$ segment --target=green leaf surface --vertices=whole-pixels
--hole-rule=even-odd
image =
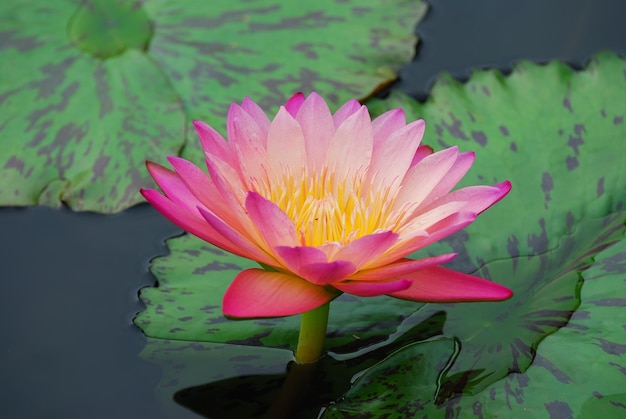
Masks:
[[[140,295],[147,308],[136,317],[135,322],[148,336],[172,340],[202,341],[237,344],[242,343],[282,348],[294,349],[297,342],[300,316],[295,316],[284,318],[241,320],[234,321],[225,319],[221,310],[222,296],[232,280],[241,270],[258,266],[255,262],[224,252],[188,234],[167,241],[171,254],[154,260],[151,269],[159,281],[159,286],[142,289]],[[381,297],[367,299],[344,295],[333,302],[329,320],[329,347],[338,352],[347,352],[385,340],[394,332],[402,320],[419,308],[421,304]]]
[[[429,406],[420,413],[429,417],[465,417],[471,414],[486,417],[540,417],[616,418],[624,416],[626,409],[626,394],[623,389],[626,378],[626,322],[623,314],[626,303],[626,240],[622,240],[597,255],[593,266],[582,273],[584,284],[581,291],[581,304],[568,323],[542,341],[533,355],[533,364],[524,372],[513,371],[506,378],[492,383],[477,394],[462,394],[444,401],[437,406]]]
[[[72,209],[108,213],[117,212],[143,201],[137,190],[154,185],[142,163],[147,159],[164,162],[166,156],[183,154],[197,161],[201,159],[195,134],[191,132],[192,119],[203,119],[221,129],[230,103],[250,96],[273,112],[294,92],[316,90],[335,104],[357,97],[368,96],[375,87],[395,78],[395,70],[412,58],[416,40],[412,30],[427,8],[425,2],[401,0],[354,2],[334,2],[218,1],[107,0],[57,1],[34,0],[25,2],[8,1],[0,3],[0,114],[4,115],[0,128],[0,168],[0,205],[69,205]]]
[[[379,417],[415,417],[416,413],[426,406],[434,404],[440,385],[441,376],[451,364],[456,353],[455,341],[449,339],[439,339],[410,344],[368,369],[355,382],[351,388],[338,402],[331,405],[324,413],[323,418],[361,418],[365,412],[374,412]]]
[[[464,150],[476,150],[477,161],[461,185],[495,183],[509,178],[513,184],[512,194],[483,214],[468,229],[426,249],[415,256],[455,251],[460,255],[450,266],[465,272],[473,272],[512,287],[516,297],[506,302],[395,307],[398,300],[358,299],[359,312],[339,301],[331,303],[330,346],[350,341],[346,333],[357,335],[360,327],[366,340],[337,358],[348,362],[359,358],[359,368],[373,365],[361,360],[362,356],[380,360],[381,348],[400,342],[404,345],[440,334],[459,341],[461,349],[453,364],[444,372],[435,402],[417,409],[430,417],[464,417],[474,415],[510,417],[530,412],[539,417],[565,417],[593,412],[595,408],[614,416],[624,405],[619,383],[625,380],[622,310],[626,303],[623,271],[626,254],[617,242],[623,237],[626,170],[622,156],[626,154],[626,129],[623,100],[626,95],[626,62],[613,54],[597,55],[586,69],[576,72],[558,61],[544,65],[520,63],[508,77],[494,71],[478,71],[463,85],[444,75],[438,80],[428,101],[422,104],[397,94],[385,100],[369,101],[374,114],[401,105],[412,119],[423,117],[427,122],[426,142],[438,148],[457,145]],[[150,336],[176,326],[162,323],[156,312],[173,312],[173,305],[166,304],[167,293],[156,288],[143,290],[142,298],[149,297],[147,311],[141,314],[137,322]],[[298,323],[286,318],[281,339],[259,337],[257,329],[244,328],[228,338],[230,342],[270,345],[295,339]],[[177,289],[176,305],[182,307],[182,293],[189,278],[180,268],[168,276],[153,268],[159,279],[167,276],[166,289]],[[175,261],[194,239],[179,238],[182,247],[163,259]],[[356,400],[367,400],[365,387],[343,392]],[[410,330],[437,323],[431,332],[406,338]],[[408,377],[388,374],[388,384]],[[212,330],[203,337],[211,341],[218,332]],[[371,408],[363,401],[362,410],[369,413]],[[393,403],[410,403],[410,396]],[[150,330],[141,324],[141,320],[149,320]],[[575,366],[587,363],[579,372]],[[235,266],[245,266],[229,258]]]

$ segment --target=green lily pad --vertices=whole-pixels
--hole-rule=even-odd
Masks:
[[[582,418],[605,417],[622,417],[626,408],[626,395],[623,391],[626,378],[626,323],[623,312],[626,301],[626,240],[622,240],[595,256],[592,267],[582,273],[584,284],[581,291],[581,304],[568,323],[542,341],[535,351],[530,351],[534,359],[532,365],[524,372],[514,371],[505,378],[495,382],[475,394],[462,394],[444,401],[437,406],[429,406],[420,413],[429,417],[439,417],[448,412],[455,412],[456,417],[473,415],[488,417],[578,417]]]
[[[450,366],[457,352],[455,342],[451,339],[438,339],[414,343],[406,346],[374,366],[366,370],[364,374],[357,379],[352,387],[338,402],[331,405],[324,412],[323,418],[362,418],[365,412],[374,412],[379,417],[413,417],[426,406],[434,404],[440,385],[441,376]]]
[[[366,341],[342,357],[347,362],[369,354],[374,358],[375,349],[394,342],[407,331],[444,313],[441,335],[459,340],[461,349],[453,364],[443,373],[435,402],[423,406],[422,411],[435,417],[476,411],[486,415],[500,411],[503,417],[532,408],[563,415],[567,408],[575,412],[619,408],[623,395],[615,383],[624,376],[623,351],[621,315],[626,287],[618,274],[624,265],[624,253],[609,247],[623,237],[626,169],[621,160],[626,151],[623,98],[626,94],[626,62],[613,54],[597,55],[585,70],[577,72],[557,61],[544,65],[520,63],[508,77],[494,71],[478,71],[463,85],[444,75],[436,84],[429,100],[422,104],[395,93],[389,99],[369,101],[374,114],[401,105],[412,119],[423,117],[427,122],[426,142],[438,148],[456,145],[465,150],[476,150],[477,161],[461,185],[495,183],[507,178],[513,182],[512,194],[480,216],[469,228],[415,255],[435,254],[454,251],[460,255],[451,266],[465,272],[474,272],[511,287],[517,294],[509,302],[403,306],[404,302],[388,298],[383,308],[377,300],[350,298],[364,307],[359,316],[339,300],[331,304],[329,348],[342,345],[361,328]],[[157,288],[143,290],[141,298],[147,301],[147,309],[136,321],[151,336],[189,323],[161,323],[156,308],[162,313],[173,313],[175,306],[181,306],[190,276],[179,269],[166,273],[153,269],[160,281],[166,276],[165,290],[177,289],[174,306],[166,301],[168,295]],[[274,340],[270,333],[259,338],[258,329],[235,330],[234,322],[224,322],[202,338],[212,341],[215,333],[228,333],[230,342],[272,345],[294,341],[298,323],[289,318],[279,339]],[[585,359],[595,360],[582,371],[612,371],[608,386],[595,380],[551,391],[545,383],[530,391],[530,377],[550,377],[552,385],[582,382],[584,374],[571,370]],[[195,239],[179,237],[181,248],[172,247],[172,254],[156,261],[176,261],[184,253]],[[578,344],[569,343],[562,333],[575,333]],[[596,276],[600,279],[593,294],[585,294]],[[542,352],[554,338],[561,348]],[[230,278],[237,273],[235,266],[252,266],[229,259],[234,266]],[[364,400],[360,389],[348,393],[357,400]],[[389,373],[389,386],[397,377]],[[398,325],[389,324],[394,314]],[[141,324],[148,319],[150,330]],[[569,356],[563,356],[564,346]]]
[[[164,162],[166,156],[183,153],[197,161],[201,156],[191,126],[192,119],[203,119],[219,128],[231,102],[251,96],[272,112],[296,91],[317,90],[334,104],[370,94],[374,88],[395,78],[395,70],[412,58],[416,40],[411,30],[426,11],[426,2],[395,0],[390,1],[293,3],[271,1],[239,2],[96,0],[50,2],[43,0],[25,6],[19,2],[0,3],[0,114],[4,115],[0,130],[3,152],[0,158],[0,205],[14,206],[37,205],[60,206],[63,202],[75,210],[114,213],[144,201],[137,190],[154,185],[143,165],[145,159]]]
[[[157,278],[160,286],[141,289],[140,296],[147,308],[136,317],[135,322],[148,336],[161,339],[240,344],[249,344],[294,349],[297,342],[299,327],[299,316],[281,318],[232,321],[224,318],[221,309],[222,296],[236,274],[245,269],[259,266],[254,262],[222,251],[193,236],[185,235],[167,241],[171,254],[154,260],[150,269]],[[364,299],[344,295],[333,302],[329,320],[329,346],[338,352],[346,352],[384,340],[395,331],[401,321],[415,311],[419,304],[382,297]]]

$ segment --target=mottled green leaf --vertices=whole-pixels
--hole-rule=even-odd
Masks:
[[[331,405],[324,413],[323,418],[401,417],[413,417],[426,406],[434,404],[440,386],[442,374],[449,368],[456,353],[455,341],[449,339],[439,339],[409,344],[364,372],[340,401]]]
[[[625,206],[626,167],[621,156],[626,155],[626,109],[623,104],[626,93],[626,62],[614,54],[604,53],[593,58],[585,70],[577,72],[565,64],[555,61],[543,66],[521,61],[508,77],[495,70],[476,71],[466,83],[462,84],[445,74],[437,80],[427,101],[422,104],[396,93],[388,99],[370,101],[369,106],[373,113],[380,113],[387,109],[401,107],[407,111],[408,119],[423,118],[426,122],[425,142],[437,148],[457,145],[462,151],[476,151],[476,162],[459,186],[500,182],[505,179],[511,179],[514,188],[506,198],[480,216],[479,221],[467,229],[467,235],[457,235],[445,245],[431,247],[429,251],[438,253],[455,249],[468,270],[489,260],[541,253],[556,246],[557,242],[583,217],[603,217]]]
[[[0,159],[0,205],[40,205],[59,206],[63,201],[76,210],[116,212],[142,201],[137,188],[152,184],[143,164],[146,159],[163,160],[165,154],[175,154],[183,147],[185,119],[179,100],[166,78],[152,60],[138,50],[132,50],[103,61],[76,48],[65,33],[68,21],[77,10],[75,1],[40,2],[29,7],[19,2],[4,2],[0,9],[2,25],[0,35],[0,112],[3,116],[0,131],[1,150]]]
[[[626,240],[622,240],[596,256],[594,265],[583,273],[584,283],[581,292],[581,304],[568,323],[551,335],[545,338],[532,354],[534,359],[532,365],[524,372],[513,371],[506,378],[490,384],[487,388],[473,395],[465,394],[449,399],[437,407],[431,405],[421,413],[430,417],[437,417],[449,412],[455,412],[450,417],[465,417],[471,412],[479,417],[563,417],[594,418],[599,417],[614,418],[623,417],[626,412],[626,394],[623,387],[626,380],[626,324],[623,313],[626,306]]]
[[[465,272],[473,272],[511,287],[517,295],[508,302],[416,306],[397,310],[395,300],[363,300],[362,317],[334,302],[339,318],[329,320],[331,328],[339,326],[354,334],[369,323],[375,330],[383,319],[386,326],[378,332],[363,329],[376,343],[356,346],[359,352],[342,356],[346,363],[358,358],[360,368],[369,365],[360,358],[380,359],[381,353],[369,350],[402,341],[403,333],[438,318],[441,335],[459,340],[461,352],[442,377],[435,402],[415,408],[430,417],[491,416],[492,410],[504,418],[525,412],[565,417],[597,409],[615,414],[623,405],[623,392],[616,383],[624,378],[623,322],[618,321],[625,304],[623,275],[624,253],[597,256],[623,236],[626,171],[621,156],[626,155],[626,128],[622,98],[626,96],[626,62],[610,53],[596,56],[585,70],[576,72],[558,61],[545,65],[521,63],[506,77],[495,71],[477,71],[465,85],[444,76],[438,81],[428,102],[421,104],[396,94],[384,101],[371,101],[375,113],[401,105],[411,118],[425,117],[428,127],[424,141],[438,148],[457,144],[462,150],[476,149],[477,161],[462,185],[512,180],[512,194],[480,216],[470,228],[420,253],[433,254],[455,250],[460,256],[450,266]],[[173,311],[161,296],[149,299],[148,311],[138,318],[151,320],[152,333],[162,328],[154,307],[162,304],[161,311]],[[272,339],[259,341],[256,331],[242,334],[236,342],[273,344]],[[344,330],[331,329],[329,346],[348,340]],[[167,277],[166,290],[188,280],[184,275]],[[349,395],[356,400],[366,400],[366,390],[355,388]],[[544,351],[552,339],[565,349]],[[589,379],[597,371],[609,376],[607,384],[599,382],[605,378]],[[586,359],[594,359],[579,373],[574,368]],[[602,266],[613,266],[611,275],[594,271]],[[351,408],[371,413],[372,408],[357,403]],[[591,294],[585,294],[597,275],[597,289]],[[576,344],[570,343],[563,333],[576,334]],[[410,397],[392,402],[413,406]],[[144,291],[144,295],[159,296],[158,288]],[[392,310],[399,324],[388,324],[392,317],[385,309]],[[539,377],[537,390],[529,384],[535,375]],[[179,257],[180,250],[172,249],[171,261]],[[565,386],[553,392],[547,383]],[[390,384],[400,378],[387,374]],[[295,334],[296,322],[287,326]],[[602,261],[594,265],[596,256]]]
[[[365,97],[377,87],[395,78],[395,72],[413,56],[416,40],[412,30],[426,12],[427,3],[413,0],[390,0],[291,2],[272,1],[234,2],[220,1],[216,2],[151,0],[145,4],[157,27],[149,52],[166,72],[184,103],[191,118],[203,120],[221,131],[225,124],[225,116],[230,104],[248,96],[272,113],[296,91],[317,91],[334,107],[349,99]],[[183,156],[198,161],[201,156],[195,134],[189,124],[190,140]]]
[[[228,343],[241,343],[295,349],[300,320],[299,316],[283,318],[232,321],[223,317],[221,307],[222,297],[227,287],[241,270],[258,266],[255,262],[229,254],[208,244],[193,236],[186,235],[168,240],[171,255],[154,259],[151,269],[159,281],[159,287],[142,289],[140,295],[147,308],[134,321],[148,336],[166,339]],[[384,340],[395,331],[397,326],[402,320],[422,305],[383,297],[366,299],[343,295],[332,303],[329,328],[329,344],[336,352],[346,352]]]
[[[317,90],[335,104],[353,97],[366,97],[376,86],[394,79],[396,69],[412,57],[416,40],[412,30],[425,11],[427,3],[416,0],[318,2],[232,1],[86,0],[79,2],[71,0],[0,2],[0,115],[0,141],[3,151],[0,157],[0,205],[69,205],[72,209],[113,213],[143,201],[137,190],[153,184],[142,163],[147,159],[164,162],[166,156],[182,153],[198,161],[198,142],[191,130],[191,119],[203,119],[221,129],[230,103],[250,96],[274,112],[293,92]]]

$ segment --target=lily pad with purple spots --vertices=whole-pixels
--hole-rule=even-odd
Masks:
[[[296,91],[317,90],[334,104],[370,94],[377,86],[395,79],[395,70],[412,58],[416,41],[412,29],[426,11],[426,2],[402,0],[291,3],[266,0],[253,2],[161,1],[106,0],[54,1],[39,0],[26,3],[11,1],[0,3],[0,113],[3,117],[0,127],[0,168],[0,206],[59,205],[65,203],[75,210],[114,213],[144,201],[137,190],[154,185],[143,164],[146,159],[164,163],[167,155],[183,155],[201,161],[196,135],[191,133],[192,119],[203,119],[220,129],[230,103],[251,96],[272,112]]]
[[[544,65],[520,63],[508,77],[494,71],[477,71],[465,85],[443,75],[436,84],[429,100],[424,105],[396,94],[385,100],[369,101],[374,113],[402,105],[411,119],[422,117],[427,120],[426,142],[439,148],[458,144],[463,150],[476,150],[477,161],[462,185],[499,182],[508,177],[513,183],[512,194],[480,216],[468,229],[432,246],[415,256],[455,251],[460,255],[450,266],[465,272],[473,272],[512,287],[516,295],[508,302],[407,306],[395,299],[355,299],[332,302],[328,346],[335,357],[334,345],[349,349],[337,358],[366,368],[372,365],[362,359],[402,339],[408,332],[436,319],[437,326],[415,338],[412,342],[439,336],[457,340],[461,348],[456,359],[441,372],[433,401],[416,410],[432,416],[497,415],[507,417],[529,411],[542,415],[579,414],[597,409],[614,414],[625,404],[618,384],[625,376],[622,311],[625,304],[623,233],[626,168],[620,159],[626,150],[626,125],[622,122],[626,92],[625,61],[611,53],[595,56],[586,69],[577,72],[558,61]],[[184,273],[181,252],[191,249],[192,239],[181,238],[170,241],[172,254],[154,263],[171,263],[171,271],[153,270],[159,279],[166,278],[164,290],[146,288],[141,296],[149,305],[136,321],[150,336],[184,325],[175,322],[161,323],[181,304],[190,277]],[[203,338],[213,340],[211,333],[233,333],[228,340],[245,344],[294,346],[298,319],[286,319],[281,335],[262,334],[221,319],[218,306],[201,321],[220,324]],[[371,410],[360,389],[335,393],[336,400],[350,394],[352,411]],[[410,380],[414,372],[398,360],[398,375],[375,379],[379,386]],[[234,266],[228,277],[232,278],[244,263],[228,259]],[[212,279],[228,282],[226,276],[217,276],[206,272],[207,283]],[[173,288],[177,294],[172,305],[166,299]],[[384,356],[388,365],[394,362],[392,353]],[[141,324],[148,320],[150,329]]]

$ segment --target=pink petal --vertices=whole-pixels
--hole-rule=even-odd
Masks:
[[[405,113],[402,109],[398,108],[386,112],[377,117],[372,122],[374,137],[374,147],[383,142],[393,133],[406,125]]]
[[[334,282],[343,280],[356,271],[354,264],[349,261],[341,261],[327,262],[326,254],[321,250],[314,247],[299,246],[292,247],[281,246],[274,249],[285,265],[289,270],[298,276],[316,285],[323,285]]]
[[[501,285],[485,279],[439,267],[430,267],[405,276],[412,281],[412,285],[405,290],[389,293],[389,295],[398,298],[423,302],[459,302],[482,301],[499,301],[509,299],[513,294],[511,290]]]
[[[305,100],[305,96],[302,92],[297,92],[286,102],[285,107],[288,112],[295,118],[300,108]]]
[[[210,177],[199,168],[192,163],[184,159],[177,157],[168,157],[168,161],[172,164],[177,174],[187,188],[201,203],[204,207],[217,214],[221,218],[228,216],[233,213],[229,208],[224,206],[224,202],[220,199],[214,199],[220,194]]]
[[[225,316],[235,318],[249,318],[286,316],[298,314],[314,309],[330,301],[338,295],[326,288],[311,284],[297,277],[282,273],[265,271],[261,269],[248,269],[238,274],[226,292],[223,299],[223,311]]]
[[[426,145],[420,145],[416,151],[411,162],[410,167],[414,166],[428,156],[434,153],[434,151],[430,146]]]
[[[359,270],[368,264],[374,261],[385,252],[397,241],[398,235],[390,231],[385,232],[376,233],[365,236],[355,240],[344,246],[334,255],[333,259],[338,260],[345,260],[349,261]]]
[[[179,176],[173,171],[151,161],[147,161],[146,165],[149,172],[163,192],[167,195],[169,199],[188,212],[196,216],[200,215],[196,207],[204,206],[191,192]]]
[[[416,260],[410,259],[401,259],[391,264],[382,266],[374,269],[362,270],[351,276],[351,279],[361,281],[373,281],[388,280],[394,278],[398,278],[404,275],[409,274],[415,271],[429,267],[446,263],[452,260],[456,257],[456,253],[450,253]]]
[[[276,266],[278,264],[276,260],[261,249],[257,244],[262,239],[259,237],[254,237],[252,232],[245,232],[239,231],[230,226],[210,212],[200,209],[200,213],[212,229],[221,235],[228,244],[224,249],[232,253],[272,266]]]
[[[377,282],[369,282],[351,281],[333,284],[331,285],[341,291],[354,295],[364,297],[370,297],[388,294],[405,290],[411,286],[412,281],[408,279],[398,279],[400,280]]]
[[[458,147],[455,146],[430,155],[426,157],[415,166],[411,167],[402,181],[402,187],[396,198],[396,207],[399,207],[408,202],[419,204],[428,196],[446,174],[457,159],[458,151]]]
[[[460,212],[450,216],[431,226],[424,232],[416,232],[409,236],[401,236],[397,243],[385,254],[377,260],[375,266],[383,266],[396,261],[421,248],[423,248],[460,230],[473,222],[477,216],[475,213],[467,212]]]
[[[304,101],[297,114],[296,119],[300,124],[305,140],[307,159],[307,164],[311,172],[322,169],[325,160],[325,155],[335,130],[333,118],[325,101],[317,93],[313,93]]]
[[[471,167],[475,159],[475,152],[465,152],[463,153],[459,153],[455,162],[446,175],[441,180],[424,201],[425,202],[431,202],[449,193],[457,184]]]
[[[273,253],[273,249],[278,246],[297,246],[299,241],[295,226],[292,220],[274,203],[266,199],[255,192],[249,192],[246,199],[245,207],[253,224],[259,232],[268,247],[268,251]]]
[[[335,173],[338,182],[341,182],[349,174],[354,175],[360,171],[366,169],[370,162],[372,154],[373,140],[372,126],[367,108],[363,106],[338,127],[329,145],[327,152],[327,156],[328,168]]]
[[[245,97],[241,105],[241,106],[255,121],[262,132],[266,135],[269,129],[270,121],[268,117],[261,107],[259,106],[253,101],[249,97]]]
[[[325,285],[334,283],[345,279],[356,271],[355,266],[349,261],[336,260],[336,261],[325,263],[316,263],[302,266],[300,270],[300,276],[309,282],[318,285]]]
[[[500,200],[510,192],[512,186],[509,180],[492,186],[482,185],[472,186],[456,190],[449,194],[431,203],[427,206],[423,208],[419,208],[420,211],[428,211],[434,208],[454,202],[464,202],[464,206],[463,210],[473,212],[479,214]]]
[[[269,166],[275,180],[279,181],[285,174],[300,175],[306,166],[307,159],[304,136],[299,124],[289,113],[284,107],[281,107],[275,118],[271,123],[268,134],[267,147]]]
[[[175,203],[155,190],[143,190],[142,188],[141,193],[151,205],[152,205],[163,215],[173,223],[184,230],[220,248],[243,257],[248,257],[243,254],[229,241],[225,238],[204,220],[196,216],[175,204]]]
[[[229,143],[236,153],[239,167],[244,177],[249,179],[252,178],[265,179],[265,171],[267,167],[266,136],[257,123],[243,108],[236,104],[232,104],[229,111],[227,121],[227,127]]]
[[[303,246],[288,247],[286,246],[279,246],[274,249],[279,257],[285,262],[287,268],[301,277],[300,272],[303,266],[314,264],[325,263],[327,262],[326,254],[321,250],[315,247]]]
[[[333,116],[334,123],[336,129],[347,119],[355,113],[361,108],[361,104],[356,100],[353,99],[347,102],[338,109]]]
[[[405,176],[422,138],[425,126],[423,120],[418,120],[394,132],[385,140],[379,143],[374,147],[371,164],[368,170],[368,175],[369,181],[373,183],[375,189],[379,189],[385,186],[390,186],[394,182],[399,183]]]
[[[201,143],[204,152],[217,157],[226,162],[231,166],[236,164],[236,157],[229,143],[218,132],[208,125],[201,121],[194,121],[193,123]]]
[[[245,195],[247,186],[242,184],[239,178],[239,174],[231,167],[224,162],[216,158],[211,158],[206,161],[208,170],[211,178],[219,194],[214,199],[223,201],[222,204],[230,213],[228,216],[224,216],[224,220],[237,229],[241,231],[249,230],[251,227],[251,223],[244,209]]]

